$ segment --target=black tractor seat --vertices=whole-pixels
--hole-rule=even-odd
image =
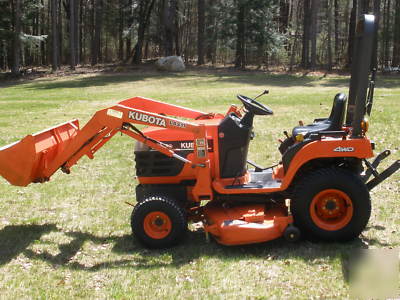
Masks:
[[[323,131],[338,131],[342,130],[342,128],[346,111],[347,98],[344,93],[338,93],[335,97],[333,102],[333,106],[329,117],[325,119],[315,119],[313,123],[305,126],[298,126],[293,129],[292,134],[293,138],[300,134],[306,137],[313,133],[317,133]]]

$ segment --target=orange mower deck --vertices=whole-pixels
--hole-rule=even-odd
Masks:
[[[219,244],[228,245],[238,245],[264,242],[276,239],[283,235],[287,227],[293,223],[293,217],[288,215],[287,207],[284,206],[267,209],[265,205],[261,204],[255,205],[246,205],[227,207],[220,205],[215,205],[211,204],[206,206],[204,210],[205,219],[204,226],[205,231],[213,235]]]

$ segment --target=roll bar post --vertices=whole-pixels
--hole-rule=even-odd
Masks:
[[[362,132],[361,127],[361,123],[366,112],[367,92],[369,84],[369,74],[371,69],[372,53],[375,30],[375,17],[372,15],[363,14],[360,18],[356,26],[355,45],[353,53],[353,63],[351,73],[349,96],[346,119],[346,126],[353,126],[352,137],[360,137]]]

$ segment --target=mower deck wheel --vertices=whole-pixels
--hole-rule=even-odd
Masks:
[[[293,225],[288,225],[283,234],[284,237],[286,241],[291,242],[295,242],[299,241],[301,237],[301,234],[300,229]]]
[[[295,188],[294,197],[291,202],[291,211],[294,218],[294,224],[299,227],[303,234],[310,238],[315,238],[328,241],[347,241],[356,238],[363,230],[368,223],[371,211],[371,207],[370,196],[367,188],[358,175],[344,169],[334,168],[318,169],[307,175],[299,182]]]
[[[164,196],[151,196],[138,203],[132,212],[131,221],[132,232],[137,239],[146,246],[150,248],[166,248],[177,244],[185,235],[187,228],[186,212],[173,200]]]

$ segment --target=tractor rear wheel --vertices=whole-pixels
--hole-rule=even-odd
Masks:
[[[294,218],[294,222],[307,237],[329,241],[347,241],[356,238],[363,230],[367,224],[370,217],[371,207],[369,192],[365,185],[358,176],[344,169],[327,168],[318,170],[309,174],[295,186],[294,198],[291,202],[291,211]]]
[[[176,202],[169,198],[158,196],[154,196],[147,198],[137,204],[132,212],[131,221],[132,232],[137,239],[146,246],[150,248],[167,248],[175,245],[182,240],[187,230],[187,221],[185,211]]]

